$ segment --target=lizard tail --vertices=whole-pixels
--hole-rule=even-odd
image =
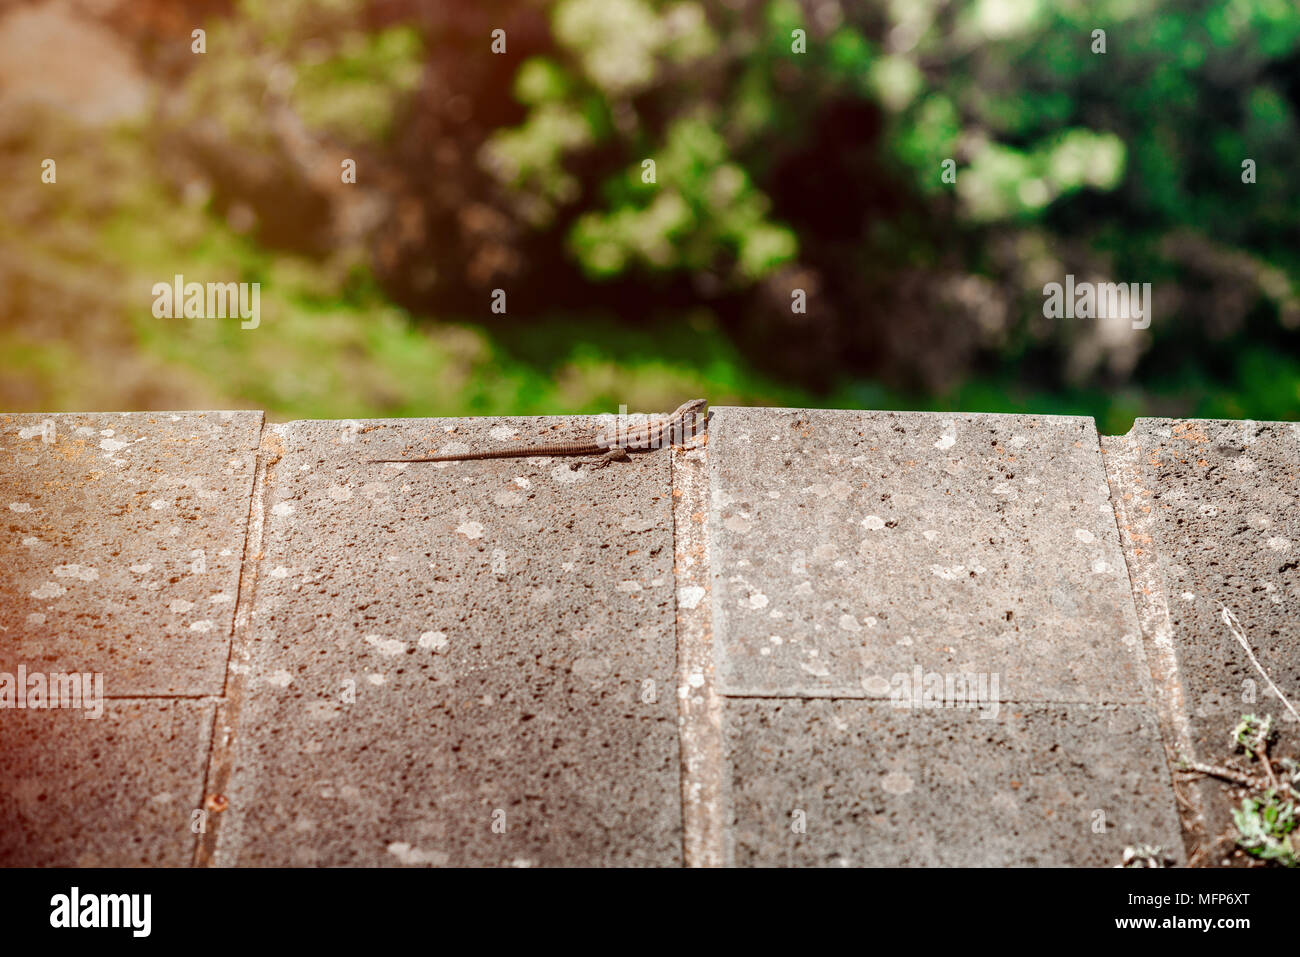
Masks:
[[[506,458],[546,457],[593,454],[604,450],[594,448],[585,444],[576,443],[571,446],[545,446],[534,449],[522,448],[512,448],[415,458],[377,459],[368,460],[369,464],[396,463],[445,462]]]
[[[375,459],[367,460],[367,464],[378,464],[408,462],[430,462],[451,460],[445,457],[426,457],[422,458],[402,459]]]
[[[456,461],[504,457],[511,453],[496,451],[492,452],[469,453],[458,455],[452,455],[410,458],[376,459],[367,460],[369,464],[396,463],[410,463]]]

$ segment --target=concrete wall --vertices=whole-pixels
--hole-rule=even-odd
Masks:
[[[1281,697],[1300,702],[1300,426],[1288,423],[1140,420],[1126,437],[1099,437],[1090,418],[933,413],[714,408],[705,445],[643,454],[602,469],[560,457],[374,466],[365,460],[588,435],[597,424],[583,417],[265,423],[259,412],[0,415],[0,674],[102,674],[103,709],[0,709],[0,864],[337,865],[1112,865],[1131,844],[1161,845],[1177,863],[1218,864],[1230,855],[1230,789],[1174,773],[1183,759],[1250,768],[1228,737],[1241,712],[1273,713],[1283,753],[1300,753],[1300,724]]]

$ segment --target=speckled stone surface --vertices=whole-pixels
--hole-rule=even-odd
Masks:
[[[1273,714],[1279,735],[1276,756],[1300,755],[1300,726],[1267,686],[1222,615],[1225,607],[1234,615],[1258,662],[1295,707],[1300,708],[1300,424],[1275,422],[1138,419],[1131,434],[1141,446],[1140,507],[1151,507],[1151,531],[1164,583],[1171,630],[1195,746],[1200,760],[1221,764],[1231,760],[1251,767],[1230,741],[1232,730],[1242,713]],[[1214,796],[1210,822],[1215,833],[1230,825],[1228,791],[1218,786],[1206,790]]]
[[[262,412],[184,412],[35,415],[0,415],[0,545],[5,567],[0,583],[0,671],[13,673],[19,663],[41,662],[46,669],[103,673],[107,696],[222,693]]]
[[[1092,419],[1071,417],[717,408],[710,425],[714,620],[724,694],[888,698],[894,675],[923,672],[997,675],[1001,701],[1142,702],[1145,677],[1139,633]]]
[[[219,833],[215,864],[514,865],[676,865],[681,857],[680,774],[678,760],[670,456],[652,453],[594,472],[561,458],[370,466],[363,459],[587,434],[589,421],[569,418],[389,420],[381,423],[296,422],[274,427],[264,496],[265,528],[250,625],[246,682],[227,811]]]
[[[101,718],[89,719],[78,709],[0,711],[0,866],[188,866],[194,853],[193,814],[199,809],[213,718],[211,701],[173,700],[106,701]]]
[[[1155,720],[1146,708],[1081,704],[1005,706],[989,720],[973,710],[900,711],[887,702],[803,699],[732,699],[727,702],[728,751],[732,777],[731,863],[744,866],[1105,866],[1118,864],[1126,846],[1142,843],[1161,845],[1182,861],[1179,826]]]
[[[1208,803],[1204,841],[1228,831],[1234,794],[1215,780],[1186,785],[1175,803],[1162,745],[1193,747],[1200,760],[1250,767],[1228,740],[1241,712],[1275,715],[1281,755],[1300,752],[1300,722],[1290,721],[1222,616],[1227,607],[1263,669],[1300,706],[1300,425],[1143,419],[1101,453],[1089,418],[716,408],[693,492],[664,451],[594,471],[582,460],[549,458],[374,466],[364,460],[589,436],[596,424],[582,417],[298,422],[263,428],[261,412],[0,415],[0,671],[102,672],[106,713],[0,709],[0,865],[680,865],[684,842],[678,696],[716,690],[725,743],[686,754],[725,786],[688,827],[717,836],[717,857],[738,865],[1113,865],[1130,844],[1158,844],[1182,860],[1177,811]],[[888,700],[904,682],[937,680],[976,693],[975,707],[898,709]],[[714,674],[677,657],[677,613],[699,611],[692,640],[712,643]],[[191,825],[206,780],[225,806],[197,847]],[[683,566],[674,580],[674,491]]]

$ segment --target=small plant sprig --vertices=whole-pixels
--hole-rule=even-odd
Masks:
[[[1114,866],[1118,868],[1165,868],[1171,859],[1162,846],[1156,845],[1138,844],[1140,845],[1126,847],[1123,853],[1122,863]]]
[[[1233,733],[1233,739],[1237,746],[1249,756],[1255,758],[1266,752],[1267,747],[1273,735],[1273,720],[1271,714],[1262,719],[1257,718],[1254,714],[1242,715]]]
[[[1300,864],[1300,834],[1295,831],[1297,824],[1295,802],[1282,800],[1275,789],[1269,788],[1260,799],[1244,798],[1240,809],[1233,809],[1232,816],[1238,832],[1237,843],[1246,852],[1259,860],[1276,862],[1286,867],[1294,867]]]
[[[1289,757],[1277,760],[1280,769],[1275,769],[1269,751],[1276,739],[1272,714],[1260,718],[1253,714],[1242,714],[1231,733],[1231,738],[1237,749],[1259,763],[1265,774],[1264,778],[1232,768],[1198,762],[1186,762],[1181,772],[1216,777],[1250,789],[1255,793],[1243,798],[1241,807],[1233,810],[1232,815],[1237,832],[1235,839],[1239,847],[1256,859],[1289,867],[1300,866],[1300,833],[1297,829],[1296,799],[1300,797],[1300,761]]]
[[[1237,845],[1256,859],[1291,867],[1300,866],[1300,831],[1296,830],[1296,802],[1300,797],[1300,761],[1290,757],[1278,759],[1276,770],[1268,749],[1276,742],[1272,714],[1260,718],[1253,714],[1242,714],[1230,736],[1238,749],[1261,765],[1265,778],[1237,769],[1190,760],[1183,755],[1178,773],[1213,776],[1256,792],[1243,798],[1241,807],[1232,811]],[[1300,721],[1300,711],[1284,694],[1258,660],[1237,616],[1222,603],[1218,602],[1222,621],[1271,691],[1294,718]],[[1224,835],[1210,845],[1210,851],[1231,836]],[[1200,857],[1207,849],[1200,849],[1194,857]]]

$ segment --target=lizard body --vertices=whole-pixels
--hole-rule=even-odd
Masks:
[[[590,439],[573,440],[530,446],[521,445],[491,450],[405,459],[386,459],[370,460],[371,464],[394,462],[412,463],[461,461],[506,458],[601,455],[600,467],[614,461],[628,459],[628,451],[647,451],[660,448],[676,440],[680,442],[695,434],[695,416],[707,409],[707,400],[695,399],[683,404],[665,419],[636,427],[616,430]]]

